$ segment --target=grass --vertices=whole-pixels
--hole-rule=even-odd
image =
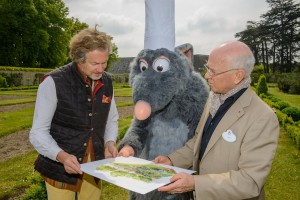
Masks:
[[[278,98],[288,103],[292,106],[300,108],[300,95],[287,94],[282,92],[277,88],[279,87],[269,87],[268,90],[269,93]]]
[[[117,142],[119,142],[124,136],[127,130],[128,129],[133,118],[133,116],[129,116],[129,117],[119,120],[118,125],[118,135]]]
[[[35,158],[36,160],[37,155],[36,151],[32,151],[24,155],[16,157],[6,161],[0,163],[0,199],[6,199],[16,193],[21,189],[25,187],[29,186],[30,183],[27,182],[27,177],[31,174],[33,173],[33,165]]]
[[[284,129],[282,127],[279,139],[277,151],[272,165],[272,169],[265,186],[266,195],[266,199],[275,200],[283,200],[287,199],[296,200],[300,199],[300,191],[299,193],[300,185],[300,151],[296,149],[296,148],[292,141],[288,136]]]
[[[105,181],[102,182],[102,187],[101,200],[128,200],[128,190],[125,189],[112,184]]]
[[[28,97],[30,98],[14,99],[4,100],[0,100],[0,106],[14,105],[19,104],[32,103],[36,101],[36,97]]]
[[[9,112],[0,113],[0,138],[4,136],[8,135],[17,131],[24,130],[22,129],[30,128],[32,124],[32,120],[34,109],[34,107],[29,107],[31,108],[26,108],[21,110]]]
[[[117,107],[122,107],[133,106],[134,105],[132,101],[127,101],[129,102],[121,102],[117,103]]]
[[[38,89],[32,89],[28,90],[16,90],[4,91],[0,91],[0,95],[7,95],[22,96],[36,96],[37,90]]]
[[[132,95],[132,88],[117,88],[115,89],[114,90],[114,95],[117,97],[131,97]]]

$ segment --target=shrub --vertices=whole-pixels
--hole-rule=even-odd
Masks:
[[[0,87],[3,88],[7,88],[8,86],[6,79],[6,78],[0,75]]]
[[[285,127],[285,124],[289,123],[292,124],[294,123],[293,119],[290,117],[288,117],[288,115],[284,113],[279,110],[276,110],[276,114],[280,125],[283,125],[281,126]]]
[[[268,90],[266,79],[265,75],[263,74],[261,75],[260,75],[256,89],[256,92],[258,95],[263,94],[267,94]]]
[[[298,74],[293,73],[289,73],[287,74],[283,74],[277,79],[278,87],[280,90],[286,93],[295,94],[300,94],[300,75]]]
[[[0,75],[3,76],[6,80],[9,87],[17,86],[21,86],[22,85],[22,81],[23,75],[22,73],[13,73],[7,74],[9,73],[2,73],[1,71]]]
[[[282,112],[286,114],[291,117],[292,117],[293,121],[295,121],[295,122],[300,120],[300,109],[296,107],[288,107],[282,110]]]
[[[279,109],[279,105],[275,102],[274,103],[271,99],[267,98],[262,98],[261,95],[260,96],[263,100],[263,101],[269,105],[270,107],[274,108]]]
[[[287,103],[283,101],[278,101],[277,104],[279,106],[279,110],[282,110],[288,107],[289,107],[291,106]]]
[[[264,73],[264,67],[261,63],[261,65],[255,65],[253,69],[253,73],[257,73],[262,74]]]
[[[300,128],[294,125],[290,124],[286,124],[285,128],[288,134],[293,140],[295,143],[297,148],[300,149]]]

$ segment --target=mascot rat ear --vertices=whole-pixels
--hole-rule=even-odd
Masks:
[[[175,48],[175,52],[176,52],[182,55],[182,54],[186,56],[189,62],[190,66],[191,69],[194,70],[193,62],[194,58],[193,47],[190,43],[186,43],[181,45]]]

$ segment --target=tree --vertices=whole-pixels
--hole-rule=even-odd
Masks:
[[[266,78],[264,74],[261,74],[259,78],[258,83],[256,88],[256,92],[258,95],[263,94],[267,94],[268,92],[268,88]]]
[[[279,70],[282,72],[291,72],[296,67],[292,65],[298,57],[299,59],[300,43],[300,3],[296,4],[291,0],[267,0],[271,9],[260,17],[263,19],[259,22],[253,22],[251,21],[247,22],[247,29],[236,34],[235,37],[238,37],[242,41],[249,45],[253,51],[257,62],[263,63],[265,69],[265,73],[269,73],[269,62],[272,61],[272,71],[275,72],[276,67],[280,66]]]
[[[81,23],[78,19],[68,18],[68,9],[61,0],[0,0],[0,54],[0,65],[9,66],[36,67],[44,67],[49,68],[58,66],[64,64],[67,60],[68,44],[70,39],[74,32],[87,27],[87,23]]]
[[[1,22],[0,23],[0,38],[1,36],[0,45],[0,65],[27,66],[32,65],[37,57],[40,48],[45,48],[45,43],[47,40],[47,34],[38,28],[36,24],[33,23],[38,16],[38,13],[34,5],[32,0],[11,0],[1,0],[0,13]],[[32,30],[36,30],[34,35]]]
[[[294,59],[298,56],[300,40],[299,41],[300,27],[300,3],[296,4],[291,0],[267,0],[271,8],[266,14],[262,15],[266,22],[266,23],[274,25],[272,30],[274,33],[274,44],[273,42],[274,47],[273,49],[276,60],[274,61],[279,63],[281,67],[280,70],[282,72],[291,72],[292,68],[292,63]]]

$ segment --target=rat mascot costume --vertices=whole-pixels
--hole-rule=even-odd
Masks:
[[[192,56],[187,56],[192,54],[192,47],[188,44],[182,45],[174,50],[175,37],[174,36],[174,0],[145,0],[146,10],[145,47],[130,64],[130,82],[133,92],[133,101],[135,105],[135,116],[125,136],[119,145],[120,150],[127,145],[132,147],[135,153],[134,156],[148,160],[152,160],[159,155],[167,155],[185,144],[185,142],[193,136],[203,110],[208,94],[208,88],[206,83],[199,73],[194,73],[192,63]],[[189,199],[188,194],[178,194],[174,195],[157,191],[153,191],[143,195],[130,191],[130,199],[142,200],[181,199]]]

